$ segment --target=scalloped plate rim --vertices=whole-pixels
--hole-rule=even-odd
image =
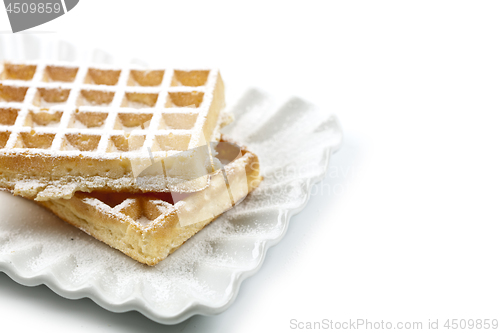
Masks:
[[[60,296],[67,299],[76,300],[86,298],[90,299],[99,306],[111,312],[118,313],[123,313],[131,311],[137,311],[149,319],[161,324],[172,325],[180,323],[195,315],[212,316],[223,312],[233,304],[239,292],[242,282],[259,271],[265,260],[268,250],[272,247],[278,244],[287,232],[291,218],[305,208],[310,199],[312,186],[322,180],[325,176],[331,155],[340,149],[342,142],[343,135],[337,117],[334,117],[340,137],[336,144],[326,147],[323,151],[328,157],[321,174],[313,178],[307,179],[307,196],[300,206],[290,209],[280,209],[280,213],[287,214],[283,230],[277,237],[263,241],[263,250],[257,261],[257,265],[247,270],[237,270],[231,276],[238,275],[232,281],[233,286],[232,291],[227,301],[218,306],[211,306],[197,302],[193,302],[177,313],[172,315],[166,315],[157,312],[138,298],[130,298],[120,304],[113,303],[103,297],[90,285],[86,284],[81,287],[74,290],[70,290],[60,285],[59,281],[55,277],[50,275],[50,266],[32,277],[21,274],[15,267],[4,261],[0,261],[0,271],[4,273],[17,283],[26,286],[32,287],[41,285],[45,285],[51,290]]]

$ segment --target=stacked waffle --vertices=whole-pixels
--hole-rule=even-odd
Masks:
[[[0,187],[41,204],[63,219],[140,262],[150,265],[158,263],[218,216],[245,198],[260,182],[258,158],[252,153],[221,136],[219,130],[232,119],[224,111],[224,87],[219,72],[213,69],[193,70],[118,68],[37,62],[33,63],[4,63],[0,72]]]

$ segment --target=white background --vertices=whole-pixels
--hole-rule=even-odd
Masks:
[[[453,319],[500,319],[500,155],[500,3],[493,1],[410,1],[262,2],[118,1],[83,0],[67,15],[28,31],[45,38],[61,38],[92,47],[103,47],[118,56],[131,57],[172,65],[212,64],[221,68],[230,101],[236,99],[245,87],[256,86],[278,97],[297,95],[339,116],[346,137],[341,151],[333,155],[325,182],[315,187],[309,205],[292,220],[286,237],[270,251],[260,271],[244,282],[233,306],[215,318],[198,316],[172,327],[155,324],[138,313],[114,314],[102,309],[88,299],[73,301],[61,298],[44,286],[24,288],[0,272],[0,312],[2,331],[43,332],[87,332],[95,330],[110,332],[198,332],[290,332],[290,319],[305,321],[364,319],[375,321],[420,321]],[[0,32],[10,31],[5,10],[0,7]]]

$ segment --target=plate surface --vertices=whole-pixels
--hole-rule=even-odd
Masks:
[[[166,324],[178,323],[196,314],[211,315],[224,311],[235,299],[242,281],[257,271],[263,262],[268,249],[283,237],[291,217],[302,209],[307,203],[312,185],[324,176],[330,155],[340,147],[342,134],[336,117],[322,112],[314,106],[298,98],[292,98],[282,105],[275,107],[270,96],[257,89],[247,91],[232,108],[236,121],[224,129],[224,134],[245,145],[259,156],[264,181],[245,201],[219,218],[187,242],[172,255],[155,267],[146,267],[67,224],[33,203],[6,193],[0,193],[0,269],[20,284],[31,286],[45,284],[61,296],[72,299],[88,297],[104,308],[116,312],[136,310],[155,321]],[[35,49],[29,53],[32,59],[35,52],[52,55],[51,60],[67,60],[61,54],[79,55],[78,50],[71,45],[63,44],[49,47],[63,47],[65,52],[49,52],[46,45],[33,47],[37,42],[28,40],[25,46]],[[18,41],[11,49],[17,50],[18,54],[2,55],[8,58],[23,59],[22,45]],[[0,46],[5,46],[10,41],[0,40]]]

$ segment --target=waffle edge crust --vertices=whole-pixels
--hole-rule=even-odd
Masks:
[[[190,195],[187,200],[182,200],[173,205],[152,193],[139,195],[119,193],[107,193],[105,198],[95,192],[91,193],[77,192],[71,199],[60,199],[35,202],[51,211],[63,220],[79,228],[90,235],[142,263],[153,266],[172,253],[191,237],[231,207],[220,203],[220,198],[224,197],[229,188],[225,183],[220,170],[211,175],[210,185],[205,189]],[[246,187],[249,193],[259,186],[261,181],[259,161],[257,156],[242,146],[242,156],[229,164],[224,169],[227,177],[246,177]],[[196,218],[197,212],[208,205],[216,205],[211,218],[185,226],[181,226],[178,212],[181,206],[185,215],[183,219]],[[232,207],[244,199],[247,193],[231,187],[232,193]],[[146,224],[140,222],[141,217],[147,217],[150,222]]]
[[[218,69],[161,69],[147,70],[130,67],[106,67],[102,65],[80,65],[69,63],[6,63],[0,63],[0,187],[27,198],[38,200],[69,198],[77,191],[90,192],[94,190],[123,191],[132,193],[147,192],[195,192],[207,186],[207,181],[199,177],[211,169],[204,156],[194,157],[193,150],[219,138],[219,129],[224,120],[223,109],[225,105],[224,86]],[[162,171],[138,177],[136,166],[151,158],[157,161],[167,158]]]

